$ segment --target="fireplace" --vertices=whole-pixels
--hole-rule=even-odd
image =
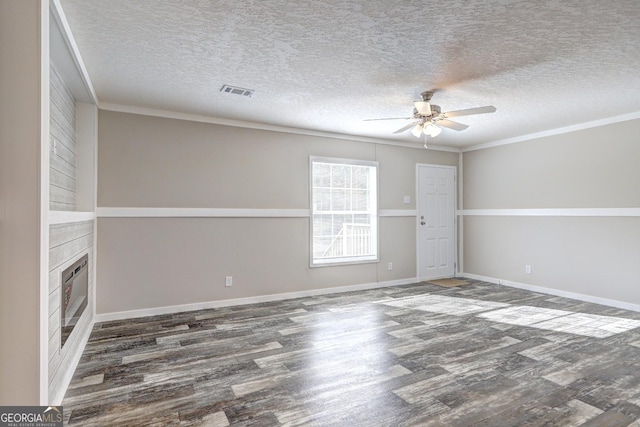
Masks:
[[[61,316],[61,348],[63,347],[81,316],[87,306],[88,298],[88,254],[86,254],[79,259],[62,272],[61,283],[61,306],[60,310]]]

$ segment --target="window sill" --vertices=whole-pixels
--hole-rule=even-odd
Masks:
[[[326,260],[321,261],[311,262],[310,267],[313,268],[323,267],[340,266],[379,263],[379,259],[377,257],[368,259],[356,258],[348,259],[350,258],[343,258],[338,261]]]

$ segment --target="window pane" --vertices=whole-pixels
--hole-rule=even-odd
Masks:
[[[347,178],[348,166],[344,165],[337,164],[332,166],[332,187],[337,188],[347,188],[348,180]]]
[[[360,188],[365,189],[368,187],[369,173],[369,167],[354,167],[353,182],[353,188]]]
[[[333,237],[335,233],[333,231],[333,216],[331,215],[324,215],[320,218],[319,231],[319,235],[322,236],[326,236]]]
[[[353,211],[368,211],[369,200],[368,195],[368,191],[364,190],[353,190]]]
[[[353,222],[359,224],[370,224],[371,220],[371,218],[369,214],[356,214],[358,215],[354,215]]]
[[[331,211],[343,211],[350,210],[349,202],[348,197],[348,191],[340,189],[333,189],[331,195]]]
[[[324,163],[314,163],[313,168],[313,187],[322,187],[329,188],[331,184],[331,165]]]
[[[331,208],[331,202],[330,197],[331,193],[330,189],[313,189],[313,211],[329,211]]]

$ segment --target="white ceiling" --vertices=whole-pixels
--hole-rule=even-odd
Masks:
[[[422,90],[438,89],[432,101],[446,111],[489,105],[497,106],[497,113],[455,119],[471,126],[461,133],[446,129],[432,142],[461,148],[640,111],[640,0],[436,0],[428,1],[314,0],[64,0],[60,1],[101,103],[114,103],[268,124],[419,143],[410,133],[391,135],[408,121],[364,122],[366,118],[409,117]],[[219,91],[223,83],[256,90],[252,98],[227,94]]]

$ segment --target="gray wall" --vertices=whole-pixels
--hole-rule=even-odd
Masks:
[[[62,211],[76,211],[76,106],[74,98],[52,64],[50,68],[50,168],[50,209]],[[54,153],[54,143],[56,148]]]
[[[38,2],[0,0],[0,54],[2,69],[0,78],[0,405],[40,405],[40,351],[40,333],[40,222],[41,202],[40,198],[41,118],[41,73],[40,12]]]
[[[616,217],[608,208],[640,208],[640,169],[637,164],[640,157],[640,120],[634,120],[508,145],[464,153],[464,209],[518,209],[524,216],[486,216],[464,215],[464,272],[468,273],[640,305],[640,294],[637,290],[640,280],[640,217]],[[525,210],[542,208],[596,208],[598,216],[584,217],[549,215],[529,216]],[[532,274],[525,274],[526,264],[532,265]]]
[[[309,209],[308,156],[324,156],[379,161],[379,209],[415,209],[415,168],[417,163],[457,165],[458,154],[425,150],[417,144],[415,149],[338,139],[256,130],[106,111],[99,111],[98,207],[117,207]],[[106,313],[370,283],[412,278],[416,276],[415,217],[383,217],[380,221],[380,263],[314,268],[309,268],[309,218],[98,218],[97,255],[97,313]],[[234,286],[225,288],[224,278],[233,275]],[[411,204],[403,204],[404,195],[411,195]],[[387,262],[393,262],[393,271],[387,271]]]

